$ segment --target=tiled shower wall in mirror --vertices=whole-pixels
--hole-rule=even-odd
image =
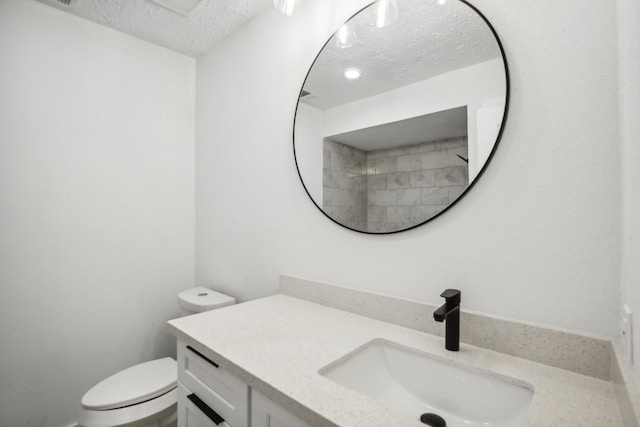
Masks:
[[[468,185],[468,166],[464,159],[468,158],[467,138],[456,138],[396,148],[371,151],[365,151],[328,140],[324,141],[323,182],[323,210],[338,222],[355,229],[372,232],[388,232],[406,228],[425,221],[442,210],[459,197]]]
[[[325,139],[323,151],[323,211],[338,222],[349,227],[359,230],[367,230],[367,155],[365,151]]]

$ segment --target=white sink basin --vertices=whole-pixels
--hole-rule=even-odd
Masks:
[[[444,418],[447,427],[467,427],[472,426],[495,427],[517,427],[527,425],[527,415],[533,394],[532,386],[522,381],[501,376],[471,367],[455,365],[450,361],[403,347],[385,340],[373,340],[349,354],[321,369],[320,374],[351,389],[380,402],[386,406],[418,420],[423,413],[432,413]]]

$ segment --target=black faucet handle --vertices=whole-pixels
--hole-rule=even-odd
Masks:
[[[448,307],[452,307],[460,304],[461,298],[461,291],[456,289],[446,289],[446,290],[442,292],[440,296],[445,298]]]

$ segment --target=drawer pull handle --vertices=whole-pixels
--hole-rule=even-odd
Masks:
[[[187,350],[188,349],[199,356],[203,359],[212,364],[214,367],[218,368],[219,366],[219,365],[208,358],[190,346],[186,346]]]
[[[217,413],[204,402],[194,394],[191,394],[186,397],[192,402],[212,421],[217,425],[221,424],[225,420]]]

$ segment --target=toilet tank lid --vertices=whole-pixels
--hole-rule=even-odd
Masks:
[[[235,304],[235,298],[228,296],[205,287],[195,287],[179,293],[177,298],[180,306],[189,311],[197,313],[211,310]]]
[[[177,386],[177,365],[174,359],[168,357],[139,364],[119,372],[107,378],[94,386],[82,397],[81,404],[85,409],[98,410],[116,409],[150,400],[169,392]]]

